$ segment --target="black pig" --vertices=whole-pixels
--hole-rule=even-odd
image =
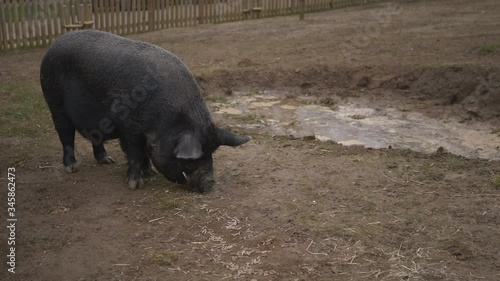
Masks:
[[[91,30],[68,32],[56,40],[48,50],[41,64],[40,79],[45,99],[51,112],[53,121],[63,147],[63,163],[67,172],[71,173],[76,171],[76,161],[74,151],[74,142],[75,130],[91,141],[95,158],[100,163],[114,163],[113,159],[107,155],[103,142],[110,139],[119,138],[121,146],[128,158],[128,186],[133,189],[142,186],[141,172],[146,175],[154,171],[151,164],[171,181],[189,185],[192,190],[203,192],[209,190],[214,185],[212,154],[220,145],[239,146],[251,138],[237,136],[214,125],[194,77],[178,57],[161,48],[151,44],[127,39],[109,33]]]

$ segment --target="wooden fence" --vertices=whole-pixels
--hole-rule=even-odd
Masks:
[[[200,24],[228,22],[254,18],[294,14],[298,12],[299,0],[0,0],[0,50],[5,50],[28,47],[46,46],[61,34],[72,30],[90,28],[107,31],[121,35],[144,32],[167,28],[193,26]],[[305,0],[305,12],[319,11],[336,8],[373,3],[381,0]]]

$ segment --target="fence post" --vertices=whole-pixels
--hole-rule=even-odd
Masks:
[[[198,3],[198,8],[199,14],[198,18],[199,24],[204,24],[205,10],[205,5],[204,0],[199,0]]]
[[[1,49],[6,50],[8,49],[7,42],[7,36],[8,36],[6,27],[7,23],[5,17],[4,11],[5,9],[5,5],[4,1],[0,1],[0,27],[1,31],[0,31],[2,34],[0,44]]]
[[[305,8],[305,0],[299,0],[299,20],[304,20]]]
[[[148,25],[149,23],[148,31],[153,31],[154,29],[155,19],[154,21],[155,12],[154,8],[155,10],[154,0],[148,0]]]

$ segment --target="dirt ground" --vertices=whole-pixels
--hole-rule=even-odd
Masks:
[[[116,141],[107,145],[109,153],[118,161],[112,165],[96,165],[89,143],[79,137],[77,143],[78,174],[65,174],[60,162],[62,152],[38,83],[38,69],[45,48],[0,54],[0,180],[6,186],[7,167],[16,167],[16,274],[10,274],[5,267],[7,248],[5,226],[1,232],[0,251],[4,260],[0,280],[384,280],[500,280],[500,162],[459,157],[439,150],[431,155],[389,148],[378,150],[319,141],[311,137],[270,136],[255,130],[244,130],[239,124],[249,120],[218,118],[218,124],[241,134],[251,134],[252,141],[238,148],[221,148],[214,154],[216,185],[208,195],[191,193],[159,176],[148,178],[143,189],[131,191],[125,185],[126,160]],[[180,56],[195,74],[208,101],[220,101],[224,96],[272,90],[284,93],[284,98],[310,97],[311,102],[321,104],[339,103],[355,100],[422,113],[445,122],[452,120],[475,126],[490,126],[493,134],[500,133],[500,2],[495,0],[473,1],[403,1],[308,14],[303,22],[292,16],[158,31],[129,37],[158,44]],[[1,217],[6,225],[7,201],[2,198]]]

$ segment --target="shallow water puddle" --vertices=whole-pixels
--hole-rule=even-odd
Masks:
[[[471,158],[482,158],[500,160],[500,137],[496,134],[492,134],[488,128],[475,128],[456,122],[446,122],[442,120],[430,118],[415,112],[405,112],[398,109],[390,108],[377,109],[346,104],[337,106],[333,108],[317,105],[309,105],[294,99],[280,99],[275,96],[254,95],[256,96],[239,96],[233,97],[226,103],[214,103],[216,116],[234,118],[244,123],[243,127],[251,128],[274,135],[292,135],[298,137],[313,135],[320,140],[332,140],[345,145],[360,145],[373,148],[385,148],[389,146],[429,153],[433,152],[442,147],[451,153]]]

